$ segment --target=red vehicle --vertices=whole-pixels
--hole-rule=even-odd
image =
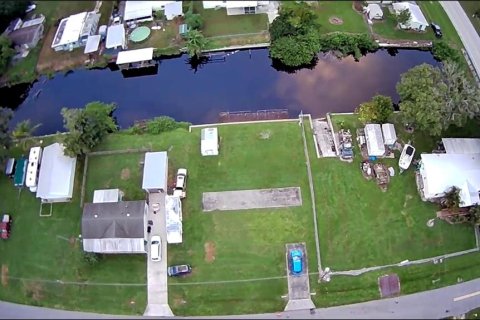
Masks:
[[[12,221],[12,217],[11,216],[7,214],[3,214],[2,217],[2,219],[0,223],[1,237],[1,239],[7,239],[10,237],[10,233]]]

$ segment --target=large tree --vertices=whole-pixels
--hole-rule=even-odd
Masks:
[[[311,63],[320,49],[318,38],[315,32],[313,31],[304,35],[299,35],[295,37],[289,36],[280,38],[271,44],[270,50],[270,54],[272,58],[280,60],[285,65],[293,67],[297,67]]]
[[[15,128],[12,132],[12,137],[16,139],[23,139],[31,137],[34,134],[32,133],[42,125],[40,124],[33,125],[30,119],[28,119],[17,123],[17,124]]]
[[[63,141],[65,145],[65,154],[71,156],[82,156],[89,152],[102,141],[107,134],[116,131],[118,128],[112,115],[116,107],[114,104],[105,104],[97,101],[89,103],[83,108],[79,109],[71,108],[62,108],[61,112],[64,119],[64,127],[68,130],[68,134],[64,136]]]
[[[0,1],[0,17],[5,18],[12,18],[17,16],[21,16],[25,11],[27,9],[28,3],[31,1],[25,0],[4,0]]]
[[[375,123],[383,123],[387,122],[389,118],[393,113],[394,110],[392,101],[390,97],[381,95],[375,95],[371,101],[360,104],[356,111],[359,115],[359,120],[366,124],[370,122]]]
[[[411,11],[410,13],[409,9],[403,9],[405,10],[401,10],[396,16],[396,19],[399,24],[403,24],[404,25],[408,23],[410,21],[411,17]]]
[[[8,108],[4,108],[0,107],[0,147],[1,145],[0,154],[0,158],[3,154],[4,153],[2,151],[10,147],[11,143],[11,137],[8,131],[9,127],[9,123],[13,116],[13,112],[12,110]]]
[[[12,44],[10,40],[4,36],[0,36],[0,74],[4,73],[7,68],[11,58],[13,57],[15,51],[12,47]]]
[[[439,136],[445,128],[443,124],[442,100],[446,92],[446,87],[442,80],[442,75],[440,70],[428,64],[422,64],[409,70],[405,73],[401,75],[401,81],[395,85],[401,101],[399,105],[404,121],[420,129],[428,132],[435,136]]]

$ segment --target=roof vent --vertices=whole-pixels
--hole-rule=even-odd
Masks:
[[[94,217],[97,218],[99,216],[96,214],[94,214]]]
[[[130,215],[129,213],[126,214],[128,218]]]

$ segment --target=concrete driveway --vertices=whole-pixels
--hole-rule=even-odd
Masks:
[[[147,216],[148,220],[152,220],[153,224],[149,238],[149,242],[147,262],[147,269],[148,295],[147,306],[144,315],[147,316],[174,316],[168,304],[167,269],[167,250],[166,227],[165,202],[165,193],[153,193],[149,195],[149,210]],[[150,242],[150,237],[157,234],[161,239],[161,261],[151,261]]]

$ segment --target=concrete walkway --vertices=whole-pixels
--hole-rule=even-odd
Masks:
[[[148,251],[147,270],[148,291],[147,306],[144,315],[147,316],[174,316],[168,304],[167,269],[167,250],[166,227],[165,200],[165,193],[149,193],[149,210],[147,216],[148,220],[152,220],[153,224],[151,232],[149,236],[149,244],[151,235],[159,235],[161,239],[161,261],[152,261],[150,254],[150,247]]]
[[[397,298],[386,299],[335,307],[314,309],[314,310],[242,315],[210,317],[174,317],[180,319],[210,319],[214,318],[223,319],[348,319],[439,319],[444,317],[461,315],[480,306],[480,278],[470,281],[442,288],[409,295],[401,296]],[[0,319],[44,319],[107,318],[127,318],[123,316],[111,316],[100,314],[59,310],[4,302],[0,302]],[[129,318],[143,318],[133,316]]]
[[[478,76],[480,74],[480,38],[478,34],[474,28],[471,22],[458,1],[440,1],[441,5],[447,14],[460,37],[475,70]]]

